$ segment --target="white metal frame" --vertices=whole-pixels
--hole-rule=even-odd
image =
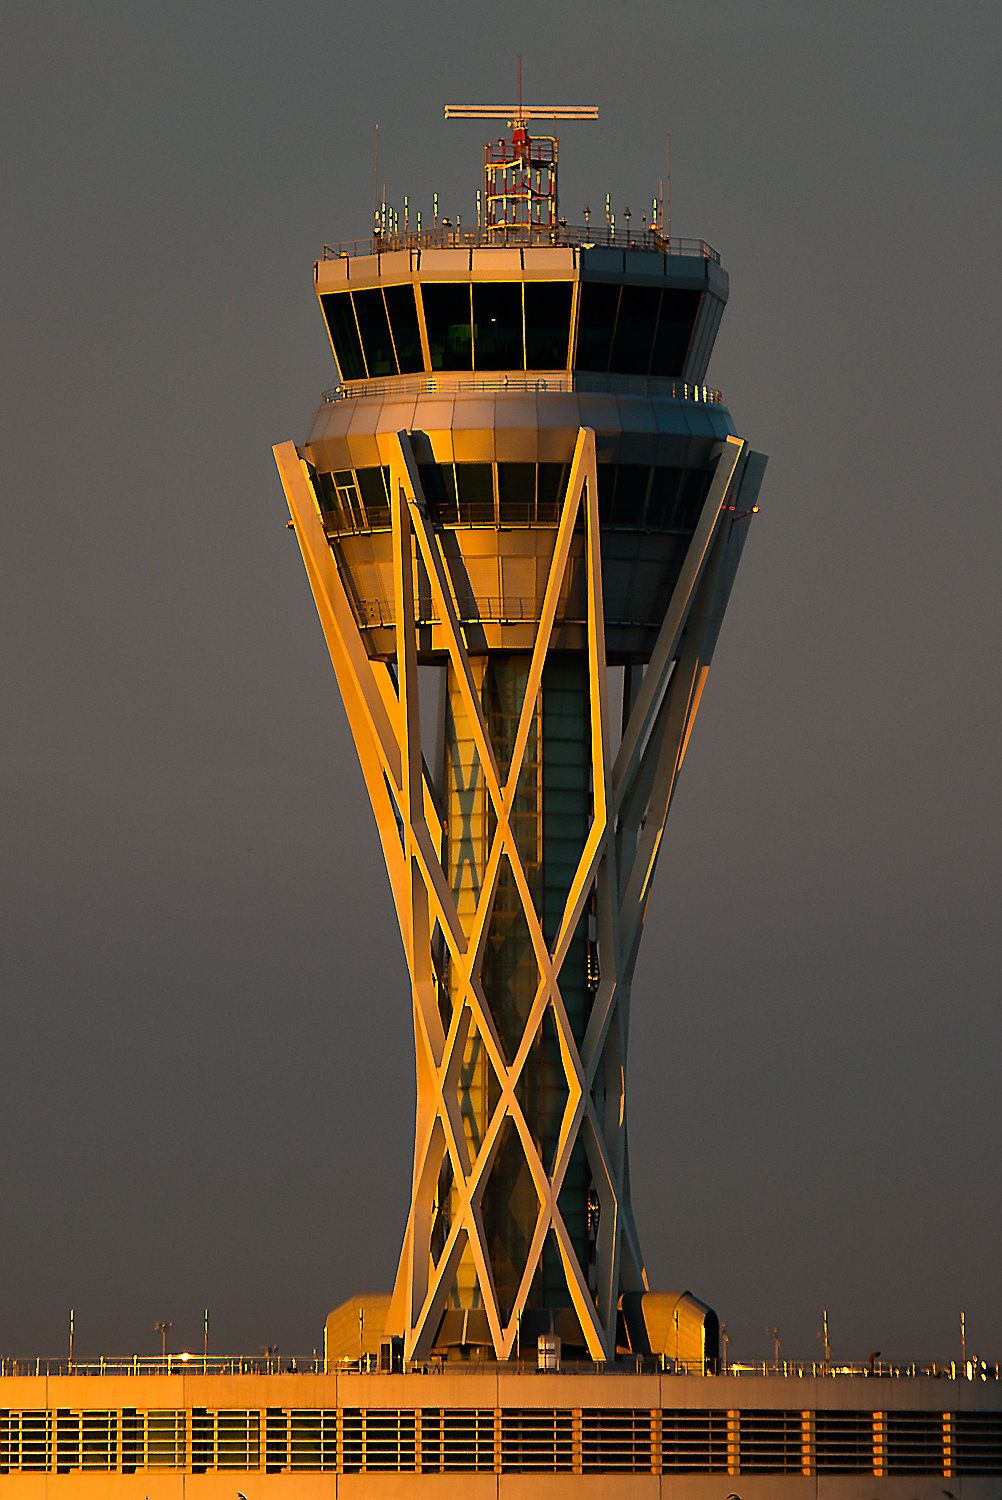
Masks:
[[[497,1358],[511,1357],[548,1233],[554,1236],[570,1299],[592,1358],[614,1358],[619,1292],[646,1288],[647,1281],[629,1197],[625,1086],[630,989],[655,864],[746,530],[734,510],[748,456],[746,443],[730,436],[720,444],[714,476],[647,668],[626,668],[624,730],[615,758],[611,750],[594,431],[582,427],[578,434],[556,536],[510,768],[502,781],[477,688],[445,554],[429,518],[409,435],[397,433],[390,466],[396,642],[394,663],[370,659],[323,523],[308,468],[291,442],[275,448],[276,459],[375,814],[410,972],[415,1028],[417,1095],[412,1201],[386,1331],[403,1335],[407,1360],[429,1355],[464,1247],[468,1245]],[[580,512],[584,513],[586,616],[593,815],[553,944],[545,940],[509,822]],[[415,571],[418,561],[430,584],[433,609],[474,740],[495,828],[474,918],[463,926],[443,863],[443,827],[420,741]],[[515,1058],[508,1065],[481,980],[484,941],[503,857],[508,856],[540,973],[538,988]],[[517,1130],[538,1199],[538,1216],[514,1306],[503,1317],[495,1292],[483,1222],[482,1203],[507,1119]],[[518,1101],[516,1085],[547,1010],[556,1028],[568,1092],[552,1172],[548,1173]],[[600,979],[580,1050],[571,1029],[557,979],[579,921],[593,895]],[[577,1139],[584,1143],[599,1203],[595,1290],[578,1259],[557,1201]],[[460,1110],[459,1073],[466,1043],[475,1029],[497,1078],[499,1099],[475,1155],[466,1144]],[[436,1261],[431,1252],[439,1174],[447,1154],[453,1173],[452,1212],[446,1242]],[[440,1016],[432,940],[437,923],[450,955],[452,1012],[447,1031]]]

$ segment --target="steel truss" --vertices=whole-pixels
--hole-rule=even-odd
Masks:
[[[370,659],[323,523],[309,469],[290,442],[274,451],[376,819],[411,978],[416,1052],[417,1098],[412,1199],[386,1332],[402,1333],[407,1360],[428,1357],[461,1259],[468,1246],[497,1358],[511,1357],[548,1234],[552,1235],[585,1344],[595,1360],[615,1357],[618,1294],[648,1286],[629,1196],[625,1080],[631,982],[657,855],[747,529],[736,501],[753,503],[760,473],[742,440],[730,436],[719,445],[714,475],[647,667],[624,668],[624,726],[618,749],[612,753],[606,665],[595,434],[580,428],[564,497],[510,767],[502,778],[472,670],[446,555],[428,512],[409,435],[396,434],[390,460],[396,652],[392,663]],[[554,941],[547,945],[509,820],[582,511],[587,592],[586,621],[593,815]],[[433,778],[421,754],[414,568],[418,561],[430,585],[433,611],[471,730],[492,814],[493,835],[474,916],[462,922],[443,862],[443,824]],[[516,1055],[508,1063],[481,979],[484,943],[502,860],[509,860],[539,971],[538,989]],[[506,1119],[517,1132],[538,1198],[538,1215],[514,1305],[502,1310],[495,1292],[481,1208]],[[548,1172],[516,1096],[519,1077],[547,1012],[555,1025],[568,1092],[555,1157]],[[584,911],[594,914],[598,962],[597,986],[582,1046],[573,1036],[557,978]],[[558,1201],[576,1141],[584,1145],[599,1204],[594,1279],[579,1261]],[[459,1075],[465,1048],[476,1033],[497,1081],[497,1102],[478,1148],[470,1148],[461,1119]],[[444,1247],[435,1258],[432,1241],[440,1174],[447,1157],[453,1177],[452,1212]],[[442,1022],[433,938],[440,931],[450,958],[451,1020]]]

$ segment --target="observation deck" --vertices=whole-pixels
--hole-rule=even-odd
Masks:
[[[706,369],[729,289],[719,256],[705,241],[560,226],[545,232],[524,225],[499,244],[498,234],[448,229],[378,236],[325,249],[315,268],[315,286],[341,379],[324,394],[302,453],[314,470],[327,538],[337,547],[353,589],[353,606],[371,656],[393,652],[390,466],[397,431],[409,432],[433,523],[453,535],[465,587],[457,604],[471,650],[531,649],[577,432],[584,427],[596,432],[607,655],[613,664],[647,658],[709,487],[719,445],[736,431],[720,392],[705,384]],[[556,646],[577,651],[584,646],[584,570],[575,561],[559,608]],[[429,598],[418,583],[417,614],[422,660],[433,660],[443,649]]]

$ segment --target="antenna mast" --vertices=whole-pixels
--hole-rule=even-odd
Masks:
[[[510,139],[502,137],[484,146],[483,226],[489,241],[502,244],[552,240],[558,227],[557,160],[558,140],[552,136],[531,136],[527,127],[532,120],[596,120],[599,114],[596,106],[570,105],[524,105],[522,98],[522,57],[518,61],[518,99],[515,105],[445,105],[445,119],[503,120],[512,133]]]

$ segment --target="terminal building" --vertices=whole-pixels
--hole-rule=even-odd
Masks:
[[[322,1360],[295,1370],[197,1355],[88,1368],[7,1363],[0,1371],[0,1493],[12,1496],[412,1496],[638,1496],[949,1500],[1002,1494],[1002,1414],[997,1369],[887,1371],[878,1366],[726,1367],[715,1311],[689,1289],[650,1287],[630,1196],[626,1086],[632,980],[655,866],[765,469],[706,375],[729,286],[717,252],[702,241],[671,238],[659,199],[642,220],[568,226],[558,211],[556,138],[534,133],[536,119],[594,119],[594,109],[453,106],[448,115],[501,120],[506,133],[486,146],[475,228],[381,211],[368,241],[323,249],[314,287],[338,371],[303,444],[275,448],[279,474],[354,740],[388,872],[409,974],[416,1052],[416,1114],[411,1202],[394,1286],[357,1291],[328,1316]]]

